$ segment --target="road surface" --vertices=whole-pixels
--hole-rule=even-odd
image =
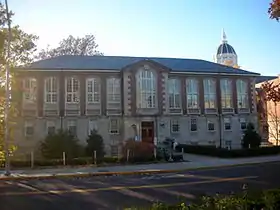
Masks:
[[[211,195],[217,193],[223,193],[240,192],[244,184],[248,185],[249,189],[264,189],[280,187],[280,162],[276,163],[275,162],[256,165],[212,169],[153,175],[116,176],[81,178],[70,178],[41,180],[19,181],[0,181],[0,210],[17,210],[21,209],[36,210],[59,210],[63,209],[72,210],[76,210],[80,209],[87,210],[110,209],[108,210],[121,209],[136,206],[148,206],[157,201],[168,203],[177,203],[181,201],[190,202],[198,196],[205,195]]]

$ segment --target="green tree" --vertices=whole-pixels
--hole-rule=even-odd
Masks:
[[[260,146],[261,142],[261,137],[257,132],[255,129],[254,124],[250,123],[248,123],[247,127],[244,133],[244,135],[242,141],[242,147],[246,149],[251,148],[258,148]]]
[[[68,131],[60,130],[59,129],[56,133],[47,135],[45,139],[41,142],[40,149],[42,156],[47,159],[62,159],[63,155],[64,151],[66,155],[66,159],[70,160],[74,158],[79,157],[81,154],[82,149],[78,139]]]
[[[97,42],[96,44],[96,39],[94,35],[86,35],[83,37],[73,37],[71,34],[69,37],[60,41],[59,46],[55,48],[50,48],[48,45],[47,49],[43,49],[36,57],[38,59],[45,59],[63,55],[75,55],[88,56],[99,55],[103,55],[103,53],[102,53],[97,50],[98,46]]]
[[[87,141],[86,152],[87,156],[93,157],[94,151],[96,151],[96,155],[98,161],[99,158],[99,160],[103,158],[105,154],[104,149],[104,143],[103,138],[96,130],[92,130],[90,134],[87,139]]]
[[[269,6],[268,12],[270,16],[271,19],[276,19],[278,22],[280,18],[280,0],[272,0],[271,4],[270,2],[270,8]]]
[[[4,5],[0,1],[0,158],[3,157],[3,141],[5,137],[5,125],[4,116],[6,96],[5,83],[6,85],[5,72],[7,63],[9,64],[11,71],[11,78],[10,82],[11,88],[11,94],[12,98],[9,109],[9,114],[10,140],[9,144],[12,145],[13,138],[13,134],[14,126],[16,122],[17,113],[17,103],[20,92],[20,88],[14,79],[14,67],[19,65],[23,65],[31,62],[33,55],[36,49],[35,41],[39,38],[32,34],[27,34],[17,25],[11,27],[10,57],[8,58],[7,52],[8,42],[8,34],[9,36],[8,23],[6,13]],[[10,11],[10,22],[14,14]],[[11,145],[11,150],[15,150],[15,147]]]

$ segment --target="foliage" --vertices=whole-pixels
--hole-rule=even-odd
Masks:
[[[278,22],[280,18],[280,0],[272,0],[271,4],[270,2],[270,8],[269,6],[268,12],[270,16],[271,19],[276,19]]]
[[[40,149],[42,156],[47,159],[61,159],[63,155],[63,152],[65,152],[66,158],[67,160],[72,159],[80,156],[81,154],[82,149],[79,144],[79,140],[73,135],[68,131],[58,130],[56,133],[47,135],[45,139],[41,142]]]
[[[265,82],[262,86],[261,88],[263,89],[265,93],[265,97],[266,101],[273,101],[275,103],[280,102],[280,83],[278,84],[271,82]]]
[[[136,207],[127,209],[125,210],[136,210],[140,209],[153,210],[219,210],[223,209],[224,210],[247,210],[251,209],[258,210],[276,210],[280,209],[280,190],[276,189],[277,190],[270,190],[262,192],[252,192],[245,190],[241,194],[223,195],[218,194],[214,196],[205,196],[201,197],[198,201],[188,205],[184,203],[180,203],[176,205],[169,205],[161,203],[155,203],[149,208]]]
[[[102,53],[97,50],[98,46],[94,35],[86,35],[83,37],[73,37],[71,34],[68,38],[64,39],[60,42],[58,47],[54,48],[47,47],[47,49],[41,51],[36,57],[38,59],[45,59],[59,56],[64,55],[75,55],[88,56],[99,55],[103,55],[103,53]]]
[[[4,5],[0,1],[0,156],[4,157],[3,156],[3,142],[5,134],[5,121],[4,117],[5,105],[6,100],[5,97],[6,96],[5,83],[6,78],[5,77],[6,64],[8,63],[10,67],[11,71],[11,79],[10,81],[12,98],[9,109],[9,128],[10,126],[9,134],[10,138],[9,139],[10,152],[15,151],[15,146],[11,146],[13,139],[14,127],[16,123],[16,118],[18,113],[16,108],[17,106],[17,98],[20,92],[18,87],[13,77],[14,73],[13,68],[18,65],[23,65],[32,61],[32,55],[36,49],[35,41],[39,38],[37,36],[30,34],[25,33],[18,25],[11,27],[10,57],[10,58],[7,57],[8,37],[8,30],[6,13]],[[10,11],[9,15],[11,19],[14,14]]]
[[[271,155],[275,155],[280,153],[280,148],[279,146],[269,147],[265,147],[246,149],[240,149],[230,150],[223,148],[217,148],[213,146],[206,146],[192,145],[180,144],[175,148],[178,152],[182,151],[182,147],[183,148],[185,153],[196,154],[205,155],[209,156],[225,158],[234,158],[247,157],[260,156]]]
[[[255,129],[253,124],[252,123],[248,123],[246,130],[244,131],[244,135],[242,141],[242,147],[246,149],[251,148],[258,148],[260,146],[261,142],[261,137],[257,132]]]
[[[138,161],[148,160],[148,159],[150,160],[154,158],[154,145],[150,143],[140,141],[136,141],[132,139],[131,140],[127,140],[125,144],[122,149],[123,154],[123,158],[126,158],[128,154],[128,150],[129,152],[129,160]]]
[[[104,144],[102,136],[99,134],[98,134],[96,130],[92,130],[90,135],[88,136],[86,150],[86,154],[89,156],[93,157],[94,153],[95,150],[96,152],[96,156],[97,160],[99,160],[103,158],[105,154],[104,149]]]

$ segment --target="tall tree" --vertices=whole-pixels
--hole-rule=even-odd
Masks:
[[[264,89],[264,94],[265,100],[267,104],[267,114],[269,130],[269,136],[274,138],[276,141],[277,146],[279,144],[280,132],[280,115],[279,111],[280,103],[280,83],[274,82],[265,82],[262,86],[263,91]]]
[[[271,4],[270,2],[270,8],[269,6],[268,12],[270,16],[271,19],[276,19],[278,22],[280,18],[280,0],[272,0]]]
[[[73,37],[71,34],[69,37],[60,41],[59,46],[56,48],[51,48],[47,47],[47,49],[43,49],[36,57],[38,59],[45,59],[54,57],[62,55],[75,55],[88,56],[99,55],[103,55],[103,53],[102,53],[97,50],[98,46],[97,42],[96,44],[96,39],[94,35],[87,35],[83,37]]]
[[[32,56],[36,49],[35,41],[39,38],[37,36],[30,34],[25,33],[19,26],[13,26],[11,29],[11,33],[10,54],[10,58],[7,57],[8,32],[7,23],[7,18],[4,5],[0,1],[0,161],[3,156],[3,145],[5,126],[4,116],[5,106],[5,100],[6,102],[5,93],[6,93],[5,86],[6,83],[5,78],[6,63],[8,62],[11,70],[11,78],[10,82],[12,93],[12,99],[10,104],[9,123],[11,124],[10,129],[10,137],[13,138],[13,131],[12,129],[15,122],[15,118],[17,114],[16,109],[16,100],[19,95],[16,94],[20,92],[18,85],[13,78],[13,70],[15,66],[19,65],[23,65],[28,63],[32,61]],[[11,11],[10,14],[10,18],[14,15]]]

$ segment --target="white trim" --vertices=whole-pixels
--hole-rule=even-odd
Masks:
[[[117,77],[110,77],[106,79],[106,86],[107,92],[106,90],[106,95],[107,101],[106,99],[107,105],[108,108],[108,104],[121,104],[121,79]],[[111,101],[110,102],[109,97],[110,93],[116,100],[116,96],[119,97],[119,101],[115,100]],[[113,92],[109,92],[109,86],[112,85],[113,87]]]
[[[88,124],[88,135],[90,135],[92,130],[94,130],[98,131],[97,120],[98,119],[89,119]]]
[[[223,130],[227,132],[228,131],[232,131],[232,119],[229,117],[225,117],[223,120],[223,127],[224,129]],[[225,127],[226,123],[229,123],[230,125],[230,129],[226,129]],[[226,122],[227,121],[229,122]]]
[[[189,130],[192,134],[193,133],[198,131],[198,118],[194,117],[191,117],[190,119],[189,126]],[[196,124],[195,122],[196,126],[196,130],[193,131],[191,130],[192,120],[195,120]]]
[[[114,73],[122,72],[122,70],[98,70],[94,69],[90,70],[78,69],[73,69],[69,70],[65,69],[17,69],[17,71],[22,71],[26,72],[31,71],[31,72],[36,71],[42,71],[42,72],[46,71],[63,72],[76,72],[76,73],[80,71],[81,72],[93,72],[104,73],[102,72],[109,73]],[[256,77],[261,75],[257,73],[255,74],[239,74],[221,73],[215,73],[201,72],[179,71],[170,71],[170,73],[179,74],[183,74],[200,75],[224,75],[241,76]]]
[[[181,83],[180,79],[176,78],[168,78],[168,109],[175,109],[180,110],[182,109],[181,96]],[[178,105],[179,105],[177,108],[176,100],[176,96],[180,96],[177,98],[179,98]],[[173,102],[173,104],[171,104],[170,97],[172,98]],[[177,88],[179,89],[176,89]]]
[[[174,134],[176,134],[180,133],[180,123],[178,119],[171,119],[170,122],[170,132]],[[174,131],[173,129],[173,125],[177,125],[178,127],[178,131]]]
[[[51,76],[50,77],[46,77],[44,80],[44,103],[47,104],[57,104],[59,99],[58,92],[58,84],[57,77]],[[47,90],[47,84],[48,80],[50,83],[50,91]],[[56,102],[53,102],[52,100],[52,96],[55,95],[56,95]],[[49,93],[51,101],[48,102],[47,100],[47,96]],[[56,83],[56,89],[54,88],[53,90],[53,84]]]
[[[208,109],[217,109],[217,94],[216,79],[210,78],[204,78],[203,81],[204,102],[204,106],[205,110]],[[211,107],[211,102],[214,102],[213,107]],[[211,100],[213,96],[214,100],[214,101]],[[211,87],[213,87],[213,91],[212,92]],[[208,97],[208,100],[206,100],[206,97]]]
[[[118,135],[120,132],[120,120],[116,118],[113,118],[109,120],[109,134],[112,135]],[[111,132],[115,129],[112,129],[112,120],[116,121],[117,125],[116,125],[117,127],[116,132],[117,130],[116,134],[114,131],[113,133]]]
[[[199,105],[200,101],[199,99],[200,95],[200,89],[199,80],[196,78],[186,78],[185,82],[186,84],[186,96],[183,97],[186,97],[186,108],[189,109],[200,109],[200,103]],[[191,96],[192,99],[194,95],[195,96],[197,97],[196,104],[197,102],[197,107],[192,107],[194,106],[190,107],[188,106],[189,102],[188,104],[188,96]],[[190,91],[188,90],[192,89],[194,88],[190,88],[190,84],[195,85],[195,87],[196,91]]]
[[[23,103],[29,103],[31,104],[36,103],[37,99],[37,91],[38,83],[36,78],[32,77],[25,77],[24,79],[23,77],[22,83],[23,93],[22,95],[23,99]],[[26,99],[27,94],[29,97],[29,99]],[[26,84],[28,83],[28,88],[26,88]]]
[[[216,124],[213,120],[209,119],[205,119],[207,120],[206,126],[207,124],[207,131],[210,132],[215,132],[216,130]],[[209,124],[213,124],[214,128],[213,130],[209,130]]]
[[[100,78],[96,77],[90,77],[86,78],[85,86],[86,90],[86,103],[89,104],[101,104],[101,85]],[[92,90],[90,93],[88,90],[88,86],[91,82],[92,84]],[[93,95],[92,96],[93,101],[89,102],[88,97],[89,94]],[[95,88],[94,83],[96,83],[98,87],[96,92]],[[96,97],[100,100],[96,101],[95,102],[95,97],[96,93],[98,96]]]
[[[66,104],[79,104],[80,102],[80,83],[79,78],[78,78],[75,76],[68,76],[70,77],[65,77],[65,106],[66,108]],[[71,102],[67,102],[67,93],[68,95],[67,88],[67,80],[70,79],[71,79],[72,86],[71,89],[73,91],[69,92],[71,95]],[[77,80],[78,82],[78,89],[75,93],[73,90],[74,90],[74,80]],[[77,97],[78,101],[73,101],[74,94],[77,94]]]

